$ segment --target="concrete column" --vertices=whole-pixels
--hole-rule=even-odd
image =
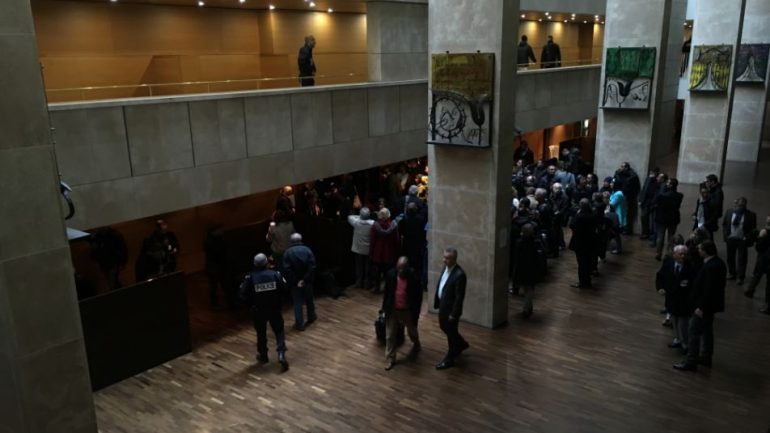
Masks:
[[[736,161],[757,162],[762,139],[762,132],[765,120],[765,112],[769,86],[767,72],[764,84],[757,84],[743,83],[736,85],[735,89],[727,153],[727,160]],[[767,25],[770,20],[770,2],[766,0],[747,0],[740,44],[749,44],[770,43],[770,29]]]
[[[693,54],[696,46],[703,45],[728,45],[733,47],[733,63],[727,92],[710,93],[706,92],[688,92],[685,99],[685,109],[677,172],[680,182],[696,184],[702,182],[708,174],[716,174],[721,176],[724,166],[725,153],[731,114],[736,49],[739,39],[742,15],[747,0],[733,2],[729,7],[722,0],[698,0],[696,5],[692,40]],[[694,55],[690,55],[690,72],[694,59]]]
[[[4,96],[0,100],[0,184],[3,196],[0,202],[0,432],[97,432],[70,255],[59,200],[56,166],[50,141],[45,101],[29,0],[4,0],[0,5],[0,84]]]
[[[519,0],[491,0],[477,1],[431,0],[429,4],[429,53],[460,53],[491,52],[495,54],[495,73],[494,100],[492,110],[492,148],[473,149],[450,146],[428,145],[431,185],[429,204],[430,225],[429,274],[429,303],[431,307],[438,280],[443,267],[441,260],[443,248],[452,246],[459,250],[459,263],[465,270],[468,280],[463,319],[487,327],[494,327],[507,321],[507,299],[511,188],[510,183],[515,110],[515,42],[517,38],[519,7]]]
[[[369,56],[368,65],[369,81],[392,81],[416,79],[426,79],[428,72],[428,63],[426,56],[428,45],[428,9],[427,0],[413,0],[409,2],[394,0],[389,1],[371,1],[367,3],[367,44]]]
[[[678,69],[687,0],[653,0],[641,2],[631,2],[624,0],[608,0],[604,44],[605,49],[611,47],[656,47],[656,61],[649,110],[643,111],[600,109],[598,116],[598,129],[595,162],[595,172],[601,177],[612,175],[624,161],[629,162],[643,180],[646,175],[651,157],[664,154],[670,150],[673,137],[675,108],[678,85]],[[599,101],[603,98],[606,67],[606,57],[602,69]]]

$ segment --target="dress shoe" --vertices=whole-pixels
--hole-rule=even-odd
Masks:
[[[300,332],[305,330],[305,327],[302,325],[296,325],[296,323],[293,327],[293,329]]]
[[[284,353],[280,353],[279,356],[279,361],[281,368],[281,372],[286,372],[289,368],[289,364],[286,358]]]
[[[676,348],[682,348],[682,344],[679,342],[673,342],[669,344],[668,343],[668,347],[673,349]]]
[[[569,285],[571,286],[569,287],[578,288],[584,288],[584,286],[579,283],[574,283]]]
[[[729,281],[730,280],[735,280],[736,278],[736,276],[732,274],[731,274],[729,275],[728,275],[726,279]]]
[[[313,316],[315,317],[310,318],[305,322],[305,326],[309,325],[316,321],[317,320],[317,316]]]
[[[655,260],[657,261],[661,261],[662,257],[661,258],[661,254],[656,254],[655,256]]]
[[[388,371],[392,369],[395,365],[396,364],[395,360],[389,360],[386,365],[385,368],[386,371]]]
[[[662,326],[671,328],[673,326],[670,320],[669,319],[665,319],[662,323]]]
[[[759,310],[759,312],[763,314],[770,315],[770,306],[769,308],[766,304],[764,307]]]
[[[712,360],[711,357],[699,357],[697,362],[698,364],[708,368],[711,368],[712,364]]]
[[[436,369],[438,370],[442,370],[447,369],[454,367],[454,361],[449,360],[445,359],[436,365]]]
[[[267,364],[269,361],[269,359],[267,355],[257,355],[257,362],[260,364]]]
[[[744,284],[744,280],[743,278],[739,278],[736,283],[736,284],[740,286]]]
[[[678,370],[685,371],[697,371],[697,364],[695,363],[690,362],[686,361],[682,361],[673,365],[673,368]]]
[[[751,299],[753,297],[755,290],[751,289],[748,289],[744,291],[744,296]]]

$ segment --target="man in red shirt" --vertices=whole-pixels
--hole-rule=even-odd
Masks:
[[[407,257],[402,256],[398,259],[396,268],[387,273],[385,279],[385,287],[382,308],[386,318],[386,370],[392,369],[396,362],[396,335],[403,325],[406,329],[413,346],[409,354],[409,359],[414,359],[421,348],[417,327],[417,323],[421,309],[423,292],[420,286],[418,277],[409,265]]]

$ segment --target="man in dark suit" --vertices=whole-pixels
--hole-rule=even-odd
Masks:
[[[597,232],[597,219],[588,199],[581,199],[579,203],[579,209],[573,218],[570,227],[572,231],[572,237],[569,244],[569,248],[575,252],[578,265],[578,282],[572,285],[572,287],[579,288],[590,288],[592,283],[591,278],[591,274],[595,267],[597,256],[596,252]]]
[[[707,186],[704,185],[700,187],[700,196],[697,201],[695,210],[692,215],[692,218],[694,222],[692,230],[702,227],[709,233],[709,237],[713,240],[713,233],[718,230],[718,221],[721,214],[718,203],[712,199],[710,191]]]
[[[735,200],[733,208],[725,212],[722,224],[723,226],[723,236],[727,246],[727,264],[729,272],[727,279],[731,280],[738,279],[737,284],[742,285],[745,279],[748,255],[748,239],[752,236],[756,226],[756,214],[747,209],[747,200],[742,197]]]
[[[387,363],[385,369],[390,371],[396,364],[397,334],[402,332],[402,327],[406,327],[408,334],[413,346],[409,354],[409,359],[414,359],[421,349],[417,327],[422,301],[423,291],[420,285],[418,276],[409,265],[408,257],[403,256],[398,259],[396,267],[387,273],[385,279],[385,287],[382,307],[386,320],[386,353]]]
[[[664,260],[656,275],[656,289],[665,294],[665,304],[666,310],[671,316],[673,332],[673,340],[669,348],[680,348],[686,351],[688,346],[688,323],[691,312],[688,307],[688,299],[694,274],[694,266],[685,260],[689,248],[683,245],[678,245],[674,247],[672,256]]]
[[[673,239],[680,220],[680,209],[684,194],[677,192],[678,182],[677,178],[670,178],[661,188],[654,200],[656,236],[656,259],[660,260],[663,254],[665,242],[666,246],[666,254],[671,253],[673,246]]]
[[[300,83],[302,87],[315,85],[314,77],[316,73],[316,68],[313,57],[313,49],[316,45],[316,41],[313,35],[309,35],[304,38],[305,44],[299,49],[298,58],[298,66],[300,79]]]
[[[715,314],[724,311],[725,303],[726,265],[717,255],[717,249],[713,241],[704,241],[698,247],[698,251],[704,262],[693,283],[689,299],[689,306],[692,313],[688,329],[689,337],[688,355],[686,359],[674,365],[675,369],[687,371],[696,371],[699,364],[711,368],[714,341],[713,326]]]
[[[456,358],[460,353],[469,348],[469,344],[459,333],[458,327],[463,307],[467,278],[463,270],[457,263],[458,251],[453,248],[446,248],[443,253],[443,261],[445,266],[438,283],[434,301],[434,308],[438,309],[440,329],[446,334],[448,342],[448,352],[442,361],[435,366],[440,370],[453,367]]]

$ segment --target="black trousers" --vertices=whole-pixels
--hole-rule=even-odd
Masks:
[[[708,358],[712,358],[714,347],[714,336],[713,331],[714,313],[704,313],[702,318],[694,314],[691,316],[689,326],[689,339],[688,354],[687,358],[688,362],[697,362],[699,357]]]
[[[314,86],[315,84],[314,78],[300,78],[300,82],[302,87],[310,86]]]
[[[762,276],[765,275],[765,304],[770,304],[770,272],[767,268],[767,266],[761,258],[758,258],[754,268],[753,274],[751,279],[749,283],[749,288],[752,292],[759,286]]]
[[[638,212],[638,205],[636,197],[627,198],[627,225],[624,230],[626,234],[632,234],[634,230],[635,225]]]
[[[736,276],[740,280],[745,279],[748,257],[748,248],[745,241],[742,239],[732,238],[728,238],[726,242],[727,248],[727,265],[729,274]]]
[[[642,236],[650,236],[654,231],[654,221],[651,221],[652,213],[648,206],[641,206],[640,211],[641,233]]]
[[[276,341],[276,349],[279,354],[283,353],[287,350],[285,340],[284,321],[279,307],[276,311],[270,312],[265,312],[257,311],[253,312],[253,320],[254,326],[257,336],[257,353],[265,358],[268,352],[267,343],[267,324],[268,322],[275,335]]]
[[[596,266],[596,254],[590,250],[588,251],[575,251],[578,265],[578,274],[579,284],[584,287],[590,287],[592,283],[591,278],[591,274]]]
[[[459,320],[449,321],[449,316],[445,315],[439,314],[439,322],[440,328],[446,335],[448,343],[448,351],[445,358],[450,361],[453,361],[460,353],[467,344],[466,340],[459,334]]]

